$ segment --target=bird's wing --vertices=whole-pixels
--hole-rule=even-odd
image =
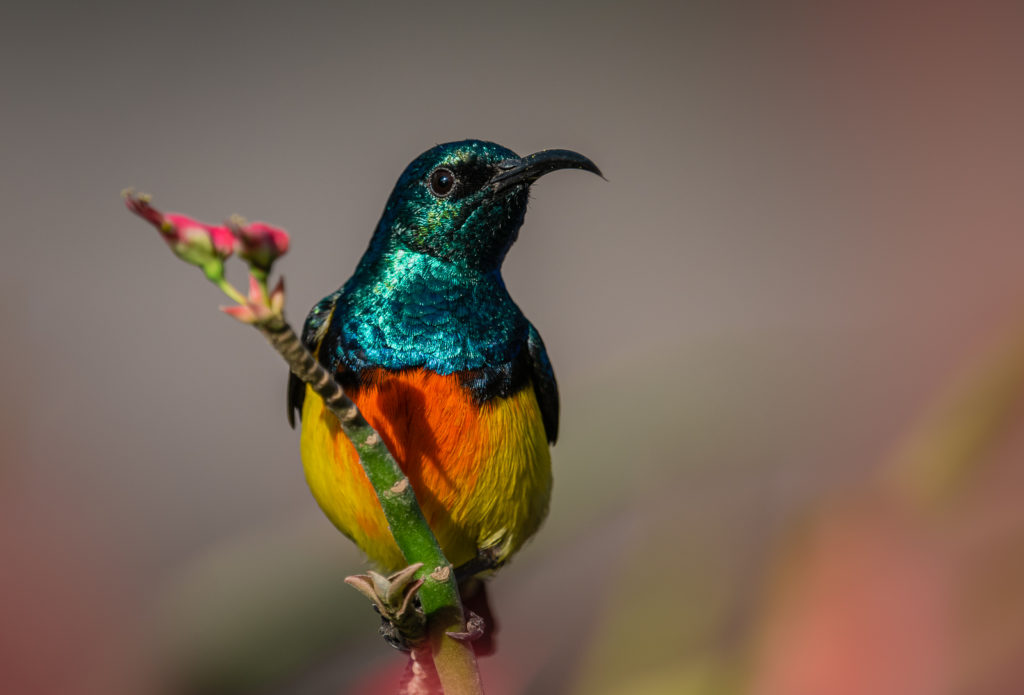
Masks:
[[[320,300],[310,311],[304,324],[301,339],[305,347],[316,356],[319,345],[326,331],[336,303],[341,293],[341,289]],[[294,429],[296,412],[301,416],[305,393],[305,384],[290,372],[287,390],[287,410],[289,423]]]
[[[530,323],[527,344],[528,353],[530,360],[532,381],[540,408],[545,431],[549,443],[554,444],[557,438],[559,419],[559,398],[557,384],[552,366],[546,352],[542,339],[534,326]]]

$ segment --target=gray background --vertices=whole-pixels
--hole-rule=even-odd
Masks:
[[[562,388],[564,426],[555,452],[556,490],[549,525],[496,586],[499,607],[588,542],[600,524],[663,500],[670,508],[695,510],[685,525],[711,524],[730,508],[749,530],[782,522],[786,503],[863,477],[945,375],[989,343],[1019,312],[1024,291],[1021,188],[1024,108],[1020,9],[954,10],[930,4],[875,11],[858,3],[817,10],[723,3],[413,3],[406,5],[318,3],[39,4],[6,3],[0,13],[0,320],[0,386],[0,517],[8,562],[0,604],[31,638],[9,640],[6,660],[59,691],[67,670],[43,667],[59,657],[82,688],[108,692],[152,682],[169,605],[220,605],[240,590],[282,596],[311,576],[332,576],[329,592],[344,593],[339,577],[362,567],[357,554],[321,517],[303,482],[296,434],[285,423],[285,368],[255,334],[217,313],[219,293],[169,254],[153,230],[125,212],[117,193],[129,185],[155,194],[156,205],[213,221],[235,212],[285,226],[294,250],[282,261],[292,321],[347,278],[362,252],[394,181],[408,161],[434,143],[471,137],[495,140],[523,154],[549,146],[576,149],[598,162],[609,181],[573,172],[548,176],[536,187],[525,227],[504,268],[509,290],[544,336]],[[362,642],[374,623],[363,606],[352,604]],[[169,609],[193,634],[188,609]],[[513,642],[519,613],[510,611],[505,625]],[[628,525],[607,533],[629,545]]]

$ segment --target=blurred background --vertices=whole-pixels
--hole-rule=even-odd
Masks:
[[[536,186],[525,227],[504,268],[508,289],[545,338],[563,394],[552,513],[542,532],[491,585],[500,625],[498,654],[482,662],[489,693],[956,694],[1012,695],[1024,692],[1024,345],[1023,12],[1020,3],[840,3],[799,8],[780,3],[89,3],[7,2],[0,10],[0,206],[4,214],[0,303],[0,693],[319,695],[392,691],[403,660],[375,636],[376,616],[342,580],[366,564],[319,512],[304,483],[295,433],[285,423],[285,367],[253,332],[218,314],[218,292],[169,254],[153,230],[125,211],[117,193],[127,185],[154,193],[157,206],[214,221],[236,212],[289,228],[294,250],[282,261],[293,322],[347,278],[364,249],[392,185],[408,161],[435,143],[471,137],[494,140],[522,153],[563,146],[591,156],[609,179],[558,173]]]

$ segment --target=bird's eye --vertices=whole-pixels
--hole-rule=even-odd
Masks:
[[[431,174],[429,182],[430,189],[433,194],[438,197],[446,197],[452,190],[456,182],[456,178],[452,171],[442,168],[436,170]]]

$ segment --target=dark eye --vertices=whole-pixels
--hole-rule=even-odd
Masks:
[[[442,168],[434,171],[430,176],[429,185],[432,193],[438,197],[443,197],[449,194],[452,190],[456,182],[456,178],[452,171]]]

